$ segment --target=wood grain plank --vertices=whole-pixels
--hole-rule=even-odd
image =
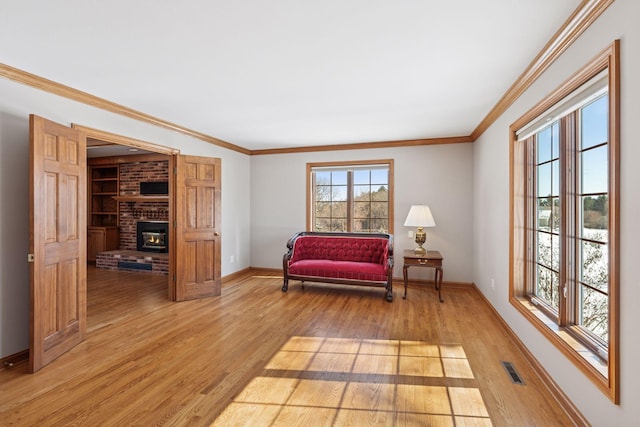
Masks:
[[[172,304],[166,296],[167,276],[103,270],[88,267],[88,332],[85,341],[33,376],[28,374],[24,364],[0,371],[0,416],[6,424],[33,425],[247,425],[291,425],[297,419],[311,425],[420,425],[449,426],[458,425],[574,425],[535,374],[488,307],[472,289],[450,289],[445,305],[438,302],[435,289],[419,288],[409,300],[396,299],[391,305],[380,299],[375,289],[324,285],[302,288],[294,283],[287,294],[280,293],[281,277],[274,273],[251,271],[225,283],[221,296]],[[468,366],[473,378],[450,377],[443,367],[443,359]],[[510,360],[526,380],[527,386],[512,385],[499,361]],[[436,372],[420,367],[424,364],[437,366]],[[390,367],[393,357],[399,370],[395,374]],[[415,324],[415,319],[430,318],[429,323]]]

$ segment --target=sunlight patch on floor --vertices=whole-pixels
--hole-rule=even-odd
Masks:
[[[264,372],[249,383],[212,425],[217,426],[250,425],[261,426],[274,426],[311,425],[316,426],[363,425],[403,426],[408,425],[449,426],[492,426],[491,421],[462,345],[437,345],[418,341],[307,337],[295,336],[288,340],[266,365]]]

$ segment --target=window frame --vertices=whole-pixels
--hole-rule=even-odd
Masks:
[[[313,173],[314,169],[323,168],[347,169],[350,167],[361,169],[371,166],[371,167],[383,165],[388,166],[388,234],[393,234],[394,228],[394,192],[393,188],[394,164],[393,159],[383,159],[379,160],[364,160],[331,162],[321,162],[307,163],[307,186],[306,203],[307,207],[306,218],[307,216],[306,227],[307,231],[313,231],[314,209],[314,200]],[[350,192],[354,186],[353,182],[348,182],[348,191]],[[353,221],[352,217],[349,213],[348,221]]]
[[[620,128],[620,65],[619,40],[616,40],[584,67],[510,126],[510,223],[509,302],[600,389],[615,403],[619,404],[619,224],[619,175],[620,159],[619,150]],[[532,195],[532,183],[527,181],[531,170],[530,138],[518,140],[517,131],[531,123],[545,112],[567,99],[570,94],[604,70],[608,70],[608,86],[609,128],[608,133],[609,175],[609,331],[606,361],[598,350],[598,345],[585,332],[571,325],[571,316],[564,297],[560,294],[558,318],[554,321],[548,310],[534,304],[529,294],[528,283],[531,257],[527,249],[532,218],[528,211],[531,201],[527,199]],[[560,133],[575,131],[574,119],[570,117],[561,120]],[[566,221],[575,221],[576,212],[562,212],[563,230],[567,230]],[[561,169],[562,182],[571,181],[574,175]],[[562,247],[560,257],[574,256],[566,253]],[[565,283],[564,273],[559,283]],[[568,191],[562,187],[561,193]]]

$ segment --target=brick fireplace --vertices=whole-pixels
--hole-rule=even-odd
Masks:
[[[127,250],[137,250],[137,221],[168,221],[169,213],[168,201],[163,202],[120,202],[120,215],[119,219],[120,229],[120,249]],[[169,171],[168,160],[164,161],[155,161],[128,163],[120,164],[120,196],[139,195],[140,182],[169,181]]]
[[[110,251],[100,252],[96,255],[96,267],[117,270],[140,271],[167,275],[169,270],[168,237],[169,201],[119,201],[119,230],[120,234],[119,249]],[[169,160],[155,160],[119,164],[119,196],[140,196],[140,182],[169,182]],[[153,228],[150,230],[153,242],[147,242],[147,246],[152,246],[152,248],[138,248],[138,223],[153,224]],[[165,245],[156,242],[164,232]],[[158,246],[164,246],[161,250]]]

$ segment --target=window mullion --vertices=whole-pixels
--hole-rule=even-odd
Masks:
[[[526,253],[525,272],[525,281],[527,290],[527,294],[532,295],[535,293],[535,273],[536,265],[534,261],[534,248],[536,244],[535,233],[535,226],[537,218],[534,216],[536,199],[535,194],[536,171],[535,164],[536,153],[535,144],[535,134],[527,139],[525,148],[526,152],[525,175],[526,184],[525,192],[526,196],[525,223],[525,249]]]
[[[311,206],[308,206],[308,209],[311,213],[309,222],[307,228],[309,232],[315,230],[315,225],[317,222],[316,216],[317,217],[316,209],[317,203],[317,188],[316,173],[312,172],[308,172],[308,176],[310,176],[311,180],[311,185],[309,190],[312,200]]]
[[[353,179],[353,170],[348,170],[347,173],[347,231],[352,233],[353,229],[353,221],[354,203],[354,199],[353,192],[354,194]]]
[[[562,118],[560,122],[561,130],[561,164],[561,202],[562,216],[560,229],[561,241],[560,247],[561,257],[560,275],[561,279],[559,314],[559,326],[565,326],[575,322],[575,300],[576,292],[575,267],[576,263],[575,236],[577,220],[576,197],[576,184],[575,173],[576,169],[575,158],[576,153],[575,140],[576,125],[574,113]]]

